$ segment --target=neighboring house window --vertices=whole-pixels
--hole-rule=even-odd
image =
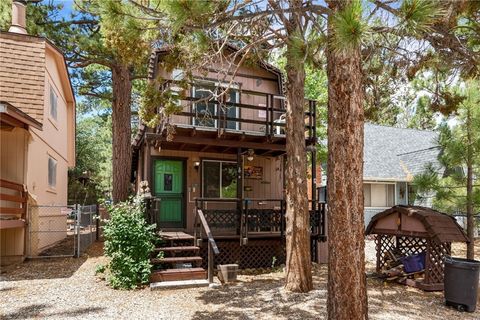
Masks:
[[[390,207],[395,205],[395,184],[388,184],[374,183],[370,184],[366,182],[363,187],[364,189],[364,207]]]
[[[204,160],[202,163],[202,189],[203,197],[210,198],[236,198],[237,193],[237,163],[235,162]]]
[[[49,157],[48,160],[48,181],[49,187],[54,188],[56,187],[56,183],[57,165],[57,161],[51,157]]]
[[[50,115],[53,119],[57,120],[57,102],[58,98],[53,88],[53,86],[50,86]]]

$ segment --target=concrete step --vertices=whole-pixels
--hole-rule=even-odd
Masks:
[[[204,279],[202,280],[187,280],[173,281],[169,281],[155,282],[150,284],[150,290],[171,289],[199,287],[209,286],[209,284],[208,280]]]
[[[205,269],[201,268],[178,268],[180,269],[175,269],[157,270],[153,271],[150,276],[150,283],[165,281],[170,281],[193,280],[201,280],[207,278],[207,273]]]

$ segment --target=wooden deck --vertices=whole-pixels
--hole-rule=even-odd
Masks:
[[[177,231],[169,232],[165,232],[161,231],[157,233],[162,239],[171,241],[176,240],[193,240],[194,238],[193,236],[184,232]]]

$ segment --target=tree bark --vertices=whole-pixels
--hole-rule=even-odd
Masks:
[[[128,67],[120,65],[115,65],[112,69],[112,91],[113,95],[112,108],[112,158],[113,186],[112,197],[114,203],[127,200],[129,194],[131,170],[131,94],[132,87],[131,73]]]
[[[364,242],[363,181],[363,164],[364,120],[361,59],[359,46],[347,52],[339,52],[332,48],[333,15],[329,15],[328,27],[327,67],[328,85],[328,156],[327,169],[329,266],[328,271],[328,297],[327,301],[328,319],[337,320],[368,319],[366,287]],[[344,9],[352,1],[348,0],[328,1],[330,9],[335,13]]]
[[[297,292],[309,292],[313,287],[311,268],[308,198],[307,183],[307,162],[305,140],[304,108],[305,104],[304,97],[305,71],[301,57],[295,57],[291,47],[291,42],[287,40],[286,87],[287,108],[286,115],[286,150],[287,154],[286,175],[286,280],[285,290]],[[300,29],[300,16],[292,12],[287,29],[290,36]],[[295,4],[292,0],[291,6]]]
[[[466,196],[467,202],[466,206],[467,216],[467,234],[469,241],[467,245],[467,259],[474,259],[474,220],[473,197],[473,159],[474,161],[472,134],[471,111],[470,106],[467,111],[466,127],[467,133],[467,185]]]

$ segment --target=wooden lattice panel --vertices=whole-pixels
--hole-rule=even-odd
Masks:
[[[266,231],[270,232],[271,231],[280,231],[281,223],[281,210],[265,209],[248,209],[247,213],[248,225],[248,230],[251,231],[265,232]]]
[[[207,210],[203,210],[207,222],[211,229],[227,229],[236,230],[238,226],[239,220],[239,214],[237,210],[233,209],[230,210],[226,209],[209,209]]]
[[[223,264],[238,264],[240,269],[251,268],[266,268],[272,266],[273,256],[276,260],[275,264],[277,265],[285,263],[285,247],[284,242],[280,239],[270,239],[266,240],[249,240],[247,245],[240,246],[239,240],[229,241],[216,240],[220,253],[215,256],[214,265]],[[203,267],[206,268],[208,261],[208,247],[206,242],[204,242],[201,249],[201,254],[203,258]]]
[[[385,268],[387,267],[388,251],[395,252],[396,248],[395,237],[388,235],[376,235],[375,238],[377,257],[376,272],[379,273]]]
[[[429,239],[427,246],[426,267],[424,283],[428,284],[432,284],[443,283],[444,275],[444,265],[445,257],[451,255],[451,243],[446,242],[439,244]]]
[[[396,237],[397,244],[396,245],[397,251],[399,251],[400,252],[402,256],[407,256],[421,253],[426,251],[427,249],[427,240],[423,238],[412,237],[404,236],[399,236],[401,237]]]

